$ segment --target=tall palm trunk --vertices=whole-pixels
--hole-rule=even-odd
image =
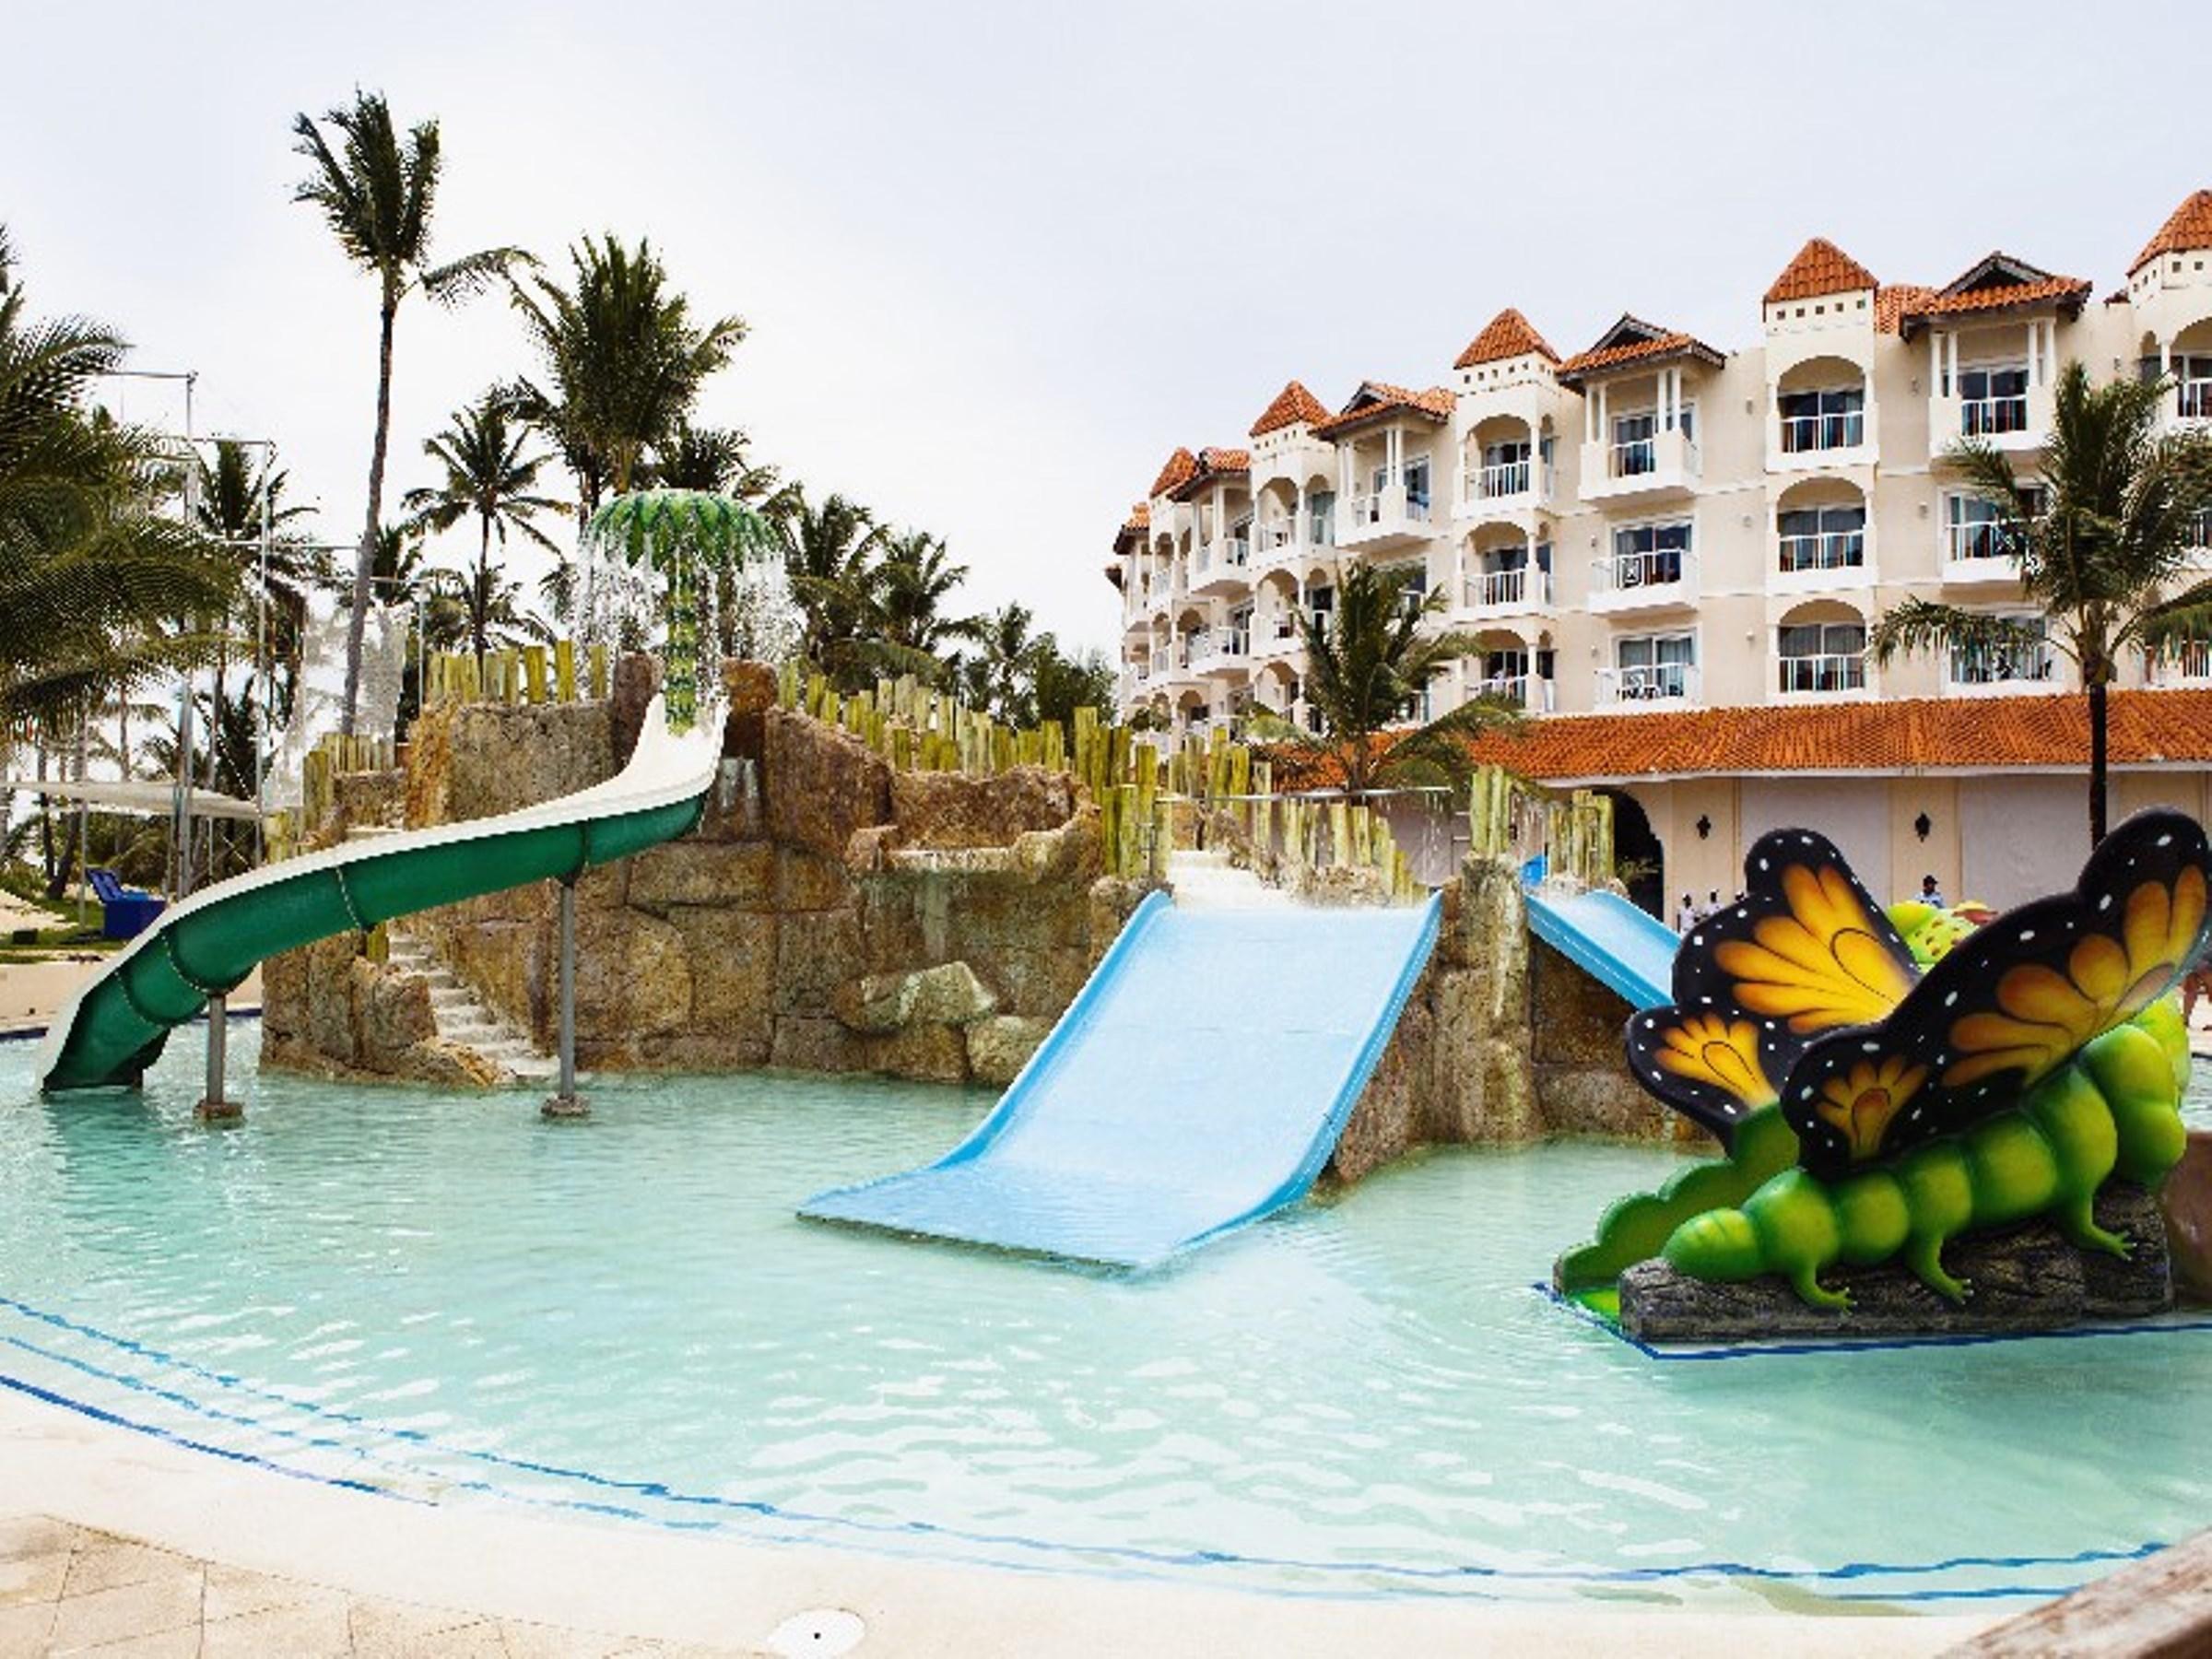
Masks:
[[[365,524],[358,553],[347,640],[346,674],[340,731],[349,735],[354,733],[361,674],[366,612],[370,602],[381,516],[381,501],[389,438],[394,331],[399,295],[395,279],[385,276],[381,305],[377,412],[373,437]]]
[[[2101,676],[2093,677],[2088,688],[2090,730],[2089,799],[2090,839],[2093,847],[2104,840],[2107,832],[2107,774],[2108,769],[2107,685]]]
[[[471,625],[476,653],[480,658],[488,652],[488,612],[490,608],[491,577],[488,565],[488,550],[492,526],[491,515],[483,512],[480,516],[480,546],[473,589],[471,610]]]

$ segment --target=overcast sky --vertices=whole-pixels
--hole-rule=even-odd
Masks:
[[[1110,646],[1118,613],[1100,572],[1117,523],[1174,444],[1234,443],[1288,376],[1337,406],[1362,376],[1429,385],[1500,305],[1519,304],[1563,352],[1583,347],[1624,308],[1733,348],[1755,335],[1759,293],[1807,234],[1828,234],[1888,281],[1943,281],[1994,245],[2109,288],[2166,212],[2212,176],[2212,103],[2200,93],[2212,8],[2151,2],[2109,15],[2077,4],[1783,6],[1005,4],[236,5],[18,5],[9,13],[10,97],[0,103],[0,199],[38,309],[82,311],[120,327],[144,367],[196,369],[202,429],[272,437],[331,540],[358,535],[373,409],[374,297],[311,209],[291,204],[290,118],[379,87],[403,119],[439,118],[447,159],[436,253],[514,242],[553,258],[582,230],[649,235],[700,310],[744,316],[753,333],[705,396],[704,417],[747,429],[761,460],[949,539],[981,606],[1019,597],[1069,641]],[[432,481],[420,441],[488,382],[530,367],[514,319],[497,298],[449,314],[415,303],[399,324],[391,490]],[[133,415],[173,418],[161,393],[135,391]]]

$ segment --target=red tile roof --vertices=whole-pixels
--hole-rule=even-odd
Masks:
[[[1921,769],[2067,768],[2087,765],[2088,747],[2087,700],[2077,694],[1975,699],[1926,699],[1796,708],[1744,708],[1544,719],[1531,724],[1521,737],[1488,735],[1477,745],[1483,757],[1540,779],[1624,778],[1783,771],[1886,771]],[[2212,690],[2115,690],[2109,701],[2110,756],[2115,765],[2173,761],[2212,764]]]
[[[1332,439],[1373,420],[1397,414],[1415,414],[1438,422],[1450,419],[1455,406],[1455,396],[1449,389],[1438,387],[1418,392],[1384,382],[1366,381],[1336,416],[1315,429],[1317,435]]]
[[[1923,285],[1900,284],[1881,286],[1877,288],[1875,302],[1876,326],[1878,332],[1895,334],[1900,332],[1903,314],[1935,296],[1938,290]]]
[[[1188,477],[1171,488],[1169,493],[1179,501],[1191,500],[1206,488],[1227,477],[1250,473],[1249,451],[1208,446],[1200,450],[1195,458],[1194,469]]]
[[[1717,368],[1724,363],[1724,354],[1684,332],[1665,330],[1625,312],[1592,347],[1568,359],[1559,367],[1557,377],[1563,385],[1576,386],[1592,375],[1631,365],[1660,362],[1682,357],[1693,358]]]
[[[1559,356],[1518,310],[1509,307],[1498,313],[1478,334],[1454,361],[1453,368],[1463,369],[1532,354],[1540,355],[1556,365],[1560,361]]]
[[[1807,241],[1766,290],[1762,305],[1842,292],[1877,288],[1878,285],[1874,274],[1828,240],[1815,236]]]
[[[1920,771],[2068,770],[2086,767],[2089,744],[2086,698],[2064,695],[1911,700],[1796,708],[1764,707],[1543,717],[1512,733],[1487,733],[1472,742],[1477,759],[1500,763],[1529,778],[1552,783],[1771,773],[1881,773]],[[2109,701],[2110,756],[2114,766],[2212,765],[2212,689],[2114,690]],[[1325,763],[1286,781],[1281,764],[1276,776],[1288,787],[1316,787],[1330,782],[1335,768]]]
[[[1317,426],[1330,418],[1328,409],[1300,382],[1292,379],[1249,428],[1249,436],[1255,439],[1287,427],[1300,423]]]
[[[1900,332],[1909,339],[1928,318],[1999,311],[2053,302],[2069,315],[2077,314],[2091,294],[2094,286],[2086,280],[2047,273],[2001,251],[1992,253],[1944,288],[1904,307],[1900,315]]]
[[[1131,508],[1129,513],[1114,537],[1112,547],[1117,559],[1133,541],[1140,546],[1148,529],[1149,518],[1148,502],[1136,502]],[[1119,585],[1119,564],[1111,564],[1107,567],[1110,579]]]
[[[1149,499],[1163,496],[1195,474],[1198,463],[1188,448],[1178,447],[1165,464],[1147,493]]]
[[[2187,250],[2212,249],[2212,190],[2198,189],[2183,201],[2127,268],[2131,277],[2145,265],[2161,254]]]

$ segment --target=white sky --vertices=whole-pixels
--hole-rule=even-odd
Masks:
[[[740,313],[754,332],[705,396],[704,418],[746,428],[761,460],[949,538],[978,608],[1019,596],[1069,642],[1111,646],[1119,613],[1100,574],[1115,526],[1176,442],[1234,444],[1288,376],[1338,405],[1362,376],[1429,385],[1500,304],[1519,304],[1563,352],[1583,347],[1624,308],[1733,348],[1753,336],[1759,293],[1807,234],[1828,234],[1888,281],[1943,281],[1994,245],[2110,289],[2138,246],[2189,189],[2212,183],[2212,104],[2196,88],[2212,35],[2203,4],[2063,5],[1442,5],[958,4],[263,6],[17,6],[8,20],[10,98],[0,102],[0,200],[40,311],[80,310],[121,328],[145,367],[196,368],[203,428],[278,439],[300,497],[319,502],[329,540],[358,535],[373,402],[374,295],[291,187],[290,118],[381,87],[402,119],[440,118],[447,159],[436,254],[512,241],[551,258],[582,230],[649,234],[701,312]],[[489,382],[531,367],[504,300],[445,314],[417,301],[400,318],[389,517],[406,488],[433,480],[420,441]],[[139,390],[131,414],[168,418],[162,394]]]

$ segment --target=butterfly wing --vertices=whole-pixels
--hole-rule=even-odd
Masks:
[[[1639,1011],[1629,1022],[1625,1044],[1631,1071],[1650,1094],[1716,1135],[1724,1146],[1732,1146],[1735,1125],[1747,1114],[1771,1103],[1777,1096],[1768,1045],[1762,1042],[1758,1023],[1743,1018],[1671,1006]]]
[[[1824,1030],[1881,1019],[1901,998],[1916,972],[1910,951],[1831,841],[1812,831],[1787,829],[1760,837],[1747,857],[1745,896],[1700,923],[1680,944],[1673,968],[1674,1005],[1639,1012],[1629,1020],[1625,1041],[1631,1069],[1648,1091],[1729,1142],[1736,1121],[1777,1098],[1777,1084],[1812,1039]]]
[[[2004,915],[1958,943],[1878,1027],[1820,1037],[1788,1068],[1783,1110],[1799,1136],[1805,1166],[1824,1176],[1897,1155],[1935,1135],[1956,1132],[2004,1111],[2095,1038],[2130,1019],[2173,986],[2206,942],[2212,850],[2202,826],[2181,813],[2156,808],[2129,818],[2093,852],[2074,891],[2036,900]]]

